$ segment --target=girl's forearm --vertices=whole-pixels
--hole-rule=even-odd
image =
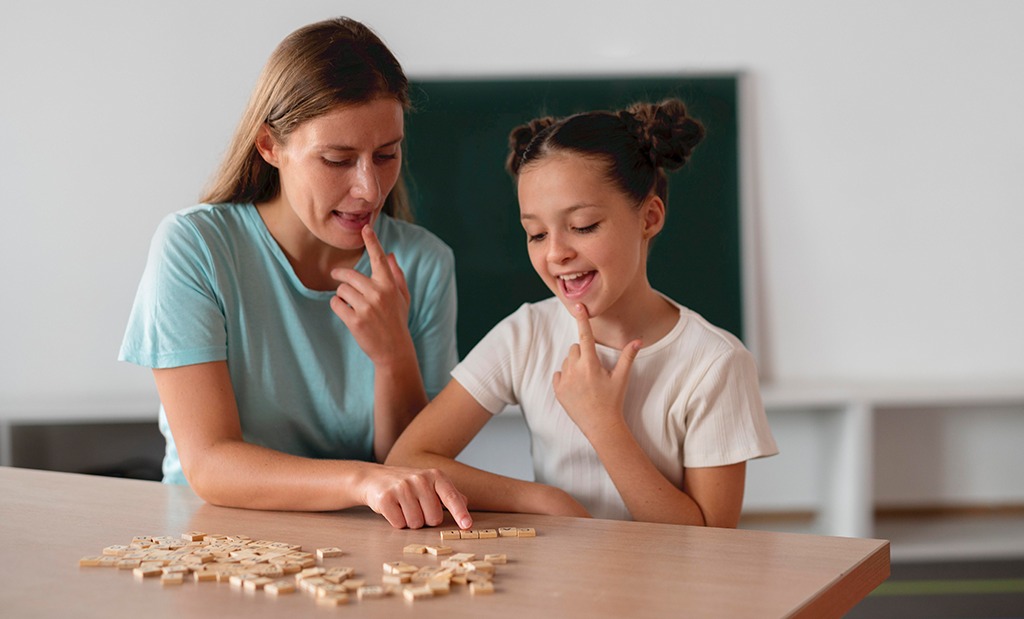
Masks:
[[[706,525],[705,517],[698,503],[688,494],[675,486],[656,468],[623,421],[613,427],[604,428],[601,432],[587,435],[634,519],[640,521],[695,525]]]
[[[388,460],[387,464],[442,470],[467,498],[468,507],[473,510],[546,514],[588,517],[587,512],[578,502],[562,490],[546,485],[496,474],[461,463],[445,455],[422,451],[400,451],[396,450]]]

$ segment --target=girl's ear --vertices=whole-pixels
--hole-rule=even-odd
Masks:
[[[258,130],[255,140],[255,147],[263,159],[271,166],[278,167],[279,159],[278,151],[279,149],[279,144],[271,134],[269,129],[266,124],[262,124]]]
[[[648,197],[642,209],[643,223],[643,238],[648,241],[661,232],[664,226],[665,220],[666,209],[663,201],[657,196],[652,196]]]

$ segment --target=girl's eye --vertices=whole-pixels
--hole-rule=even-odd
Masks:
[[[385,154],[383,153],[375,155],[375,158],[379,161],[390,161],[398,159],[398,154],[396,151],[395,153]]]
[[[600,221],[591,225],[584,227],[579,227],[575,228],[576,232],[583,234],[587,234],[595,232],[600,226]]]
[[[334,160],[326,158],[321,158],[326,165],[334,167],[343,167],[351,165],[352,161],[347,159],[339,160]]]
[[[542,240],[546,237],[546,233],[540,233],[538,234],[528,234],[528,242],[538,242]]]

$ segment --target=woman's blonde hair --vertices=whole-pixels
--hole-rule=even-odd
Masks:
[[[366,26],[352,19],[342,17],[314,23],[297,30],[284,39],[273,52],[261,74],[221,165],[201,200],[205,203],[257,203],[273,199],[281,191],[278,170],[263,160],[256,148],[256,138],[261,126],[266,125],[274,139],[282,143],[302,123],[322,115],[339,106],[366,103],[381,97],[390,97],[409,108],[408,81],[398,61],[376,34]],[[384,203],[383,212],[404,219],[411,219],[406,188],[401,176]]]

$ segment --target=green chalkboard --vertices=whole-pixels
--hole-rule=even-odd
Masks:
[[[704,123],[708,134],[686,167],[670,176],[668,215],[664,231],[655,241],[647,267],[653,287],[702,314],[713,323],[743,338],[741,284],[738,131],[738,82],[735,76],[661,76],[620,78],[486,80],[419,80],[412,83],[413,108],[407,120],[405,154],[411,198],[416,220],[448,243],[455,252],[459,295],[458,348],[463,356],[498,322],[524,302],[540,300],[551,295],[530,266],[526,248],[526,236],[520,224],[514,184],[504,169],[508,132],[514,127],[541,115],[560,116],[593,109],[620,109],[635,101],[655,101],[674,95],[685,101],[693,115]]]

